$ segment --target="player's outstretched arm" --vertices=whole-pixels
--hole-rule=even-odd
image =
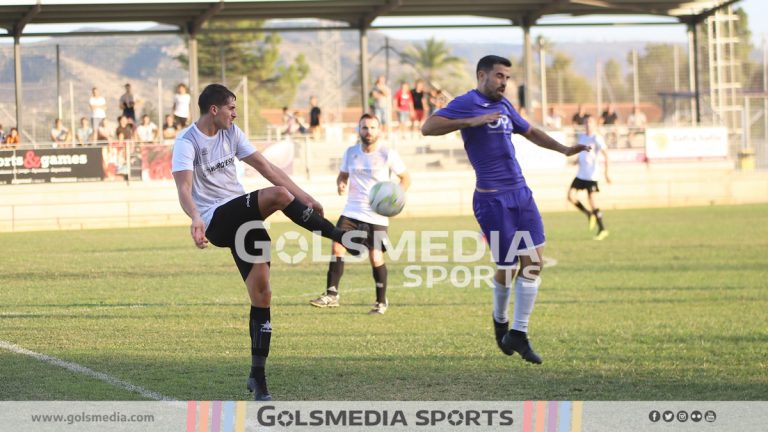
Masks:
[[[197,247],[202,249],[207,246],[208,241],[205,237],[205,226],[192,197],[192,187],[193,173],[190,169],[181,171],[173,172],[173,175],[177,188],[178,195],[181,206],[184,211],[192,220],[190,227],[190,233]]]
[[[263,176],[274,185],[284,187],[296,198],[301,202],[315,210],[319,215],[323,215],[323,206],[292,181],[286,173],[263,157],[259,152],[255,152],[250,155],[242,159],[242,161],[253,167]]]
[[[437,115],[430,116],[423,124],[421,130],[423,135],[428,136],[437,136],[446,134],[463,128],[479,126],[497,121],[501,116],[501,111],[469,118],[463,118],[451,119]]]
[[[337,185],[337,191],[339,196],[343,195],[346,191],[348,183],[349,175],[349,173],[347,172],[340,171],[336,181]]]
[[[589,146],[579,144],[569,147],[562,144],[552,138],[542,130],[531,126],[528,131],[522,134],[526,138],[533,143],[541,147],[561,153],[567,156],[571,156],[580,152],[590,150]]]

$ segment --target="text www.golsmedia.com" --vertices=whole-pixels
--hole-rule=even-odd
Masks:
[[[76,414],[31,414],[32,422],[39,423],[64,423],[68,424],[83,423],[128,423],[132,422],[147,423],[154,422],[154,415],[150,414],[130,415],[123,414],[119,412],[115,412],[108,414],[90,414],[84,412]]]

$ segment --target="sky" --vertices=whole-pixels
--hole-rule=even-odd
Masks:
[[[555,42],[601,42],[624,41],[673,42],[685,43],[687,39],[684,25],[661,25],[655,26],[590,27],[533,27],[531,31],[534,40],[539,34]],[[465,29],[381,30],[389,36],[398,39],[421,40],[433,37],[450,42],[454,41],[483,43],[507,40],[513,44],[522,44],[522,30],[516,27],[507,28]],[[506,24],[504,20],[470,17],[441,17],[421,18],[379,18],[374,22],[373,26],[400,25],[413,25],[470,24],[486,23]],[[764,25],[768,20],[768,0],[742,0],[735,5],[744,8],[748,14],[752,33],[754,46],[761,46],[764,38],[768,36],[768,27]],[[551,23],[564,22],[657,22],[661,21],[674,22],[674,20],[656,16],[608,17],[561,17],[546,17],[541,22]],[[40,25],[30,24],[27,28],[28,32],[69,31],[83,26],[79,25]],[[87,27],[101,27],[117,30],[133,30],[140,28],[152,27],[155,23],[140,23],[120,24],[110,23],[102,26],[91,24]],[[29,4],[31,0],[3,0],[7,4]],[[89,3],[110,3],[109,0],[89,0]],[[10,38],[0,38],[0,43],[11,43]],[[57,0],[56,3],[66,3],[70,0]],[[578,32],[578,38],[574,38],[574,32]],[[23,41],[33,41],[28,38]]]

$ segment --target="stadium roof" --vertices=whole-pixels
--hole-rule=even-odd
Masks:
[[[514,25],[534,25],[539,18],[554,15],[582,16],[587,15],[653,15],[676,18],[682,22],[698,21],[711,14],[714,10],[734,3],[739,0],[692,0],[682,1],[660,0],[408,0],[260,0],[250,1],[236,0],[206,1],[119,1],[111,2],[100,0],[74,2],[61,0],[45,1],[9,0],[0,5],[0,28],[5,28],[9,35],[22,36],[27,24],[58,24],[124,22],[156,22],[178,26],[180,32],[197,32],[207,20],[268,19],[288,19],[311,18],[345,22],[352,28],[368,28],[377,17],[462,16],[474,16],[507,19]]]

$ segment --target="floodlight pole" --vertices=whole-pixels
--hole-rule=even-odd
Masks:
[[[518,102],[530,113],[532,112],[532,108],[531,103],[532,99],[531,95],[533,76],[533,65],[530,29],[532,24],[530,19],[527,17],[523,19],[523,52],[524,74],[524,85],[523,100]]]
[[[359,37],[360,67],[361,89],[361,104],[362,113],[367,112],[369,87],[369,80],[368,53],[368,46],[367,27],[361,26],[359,30]]]

